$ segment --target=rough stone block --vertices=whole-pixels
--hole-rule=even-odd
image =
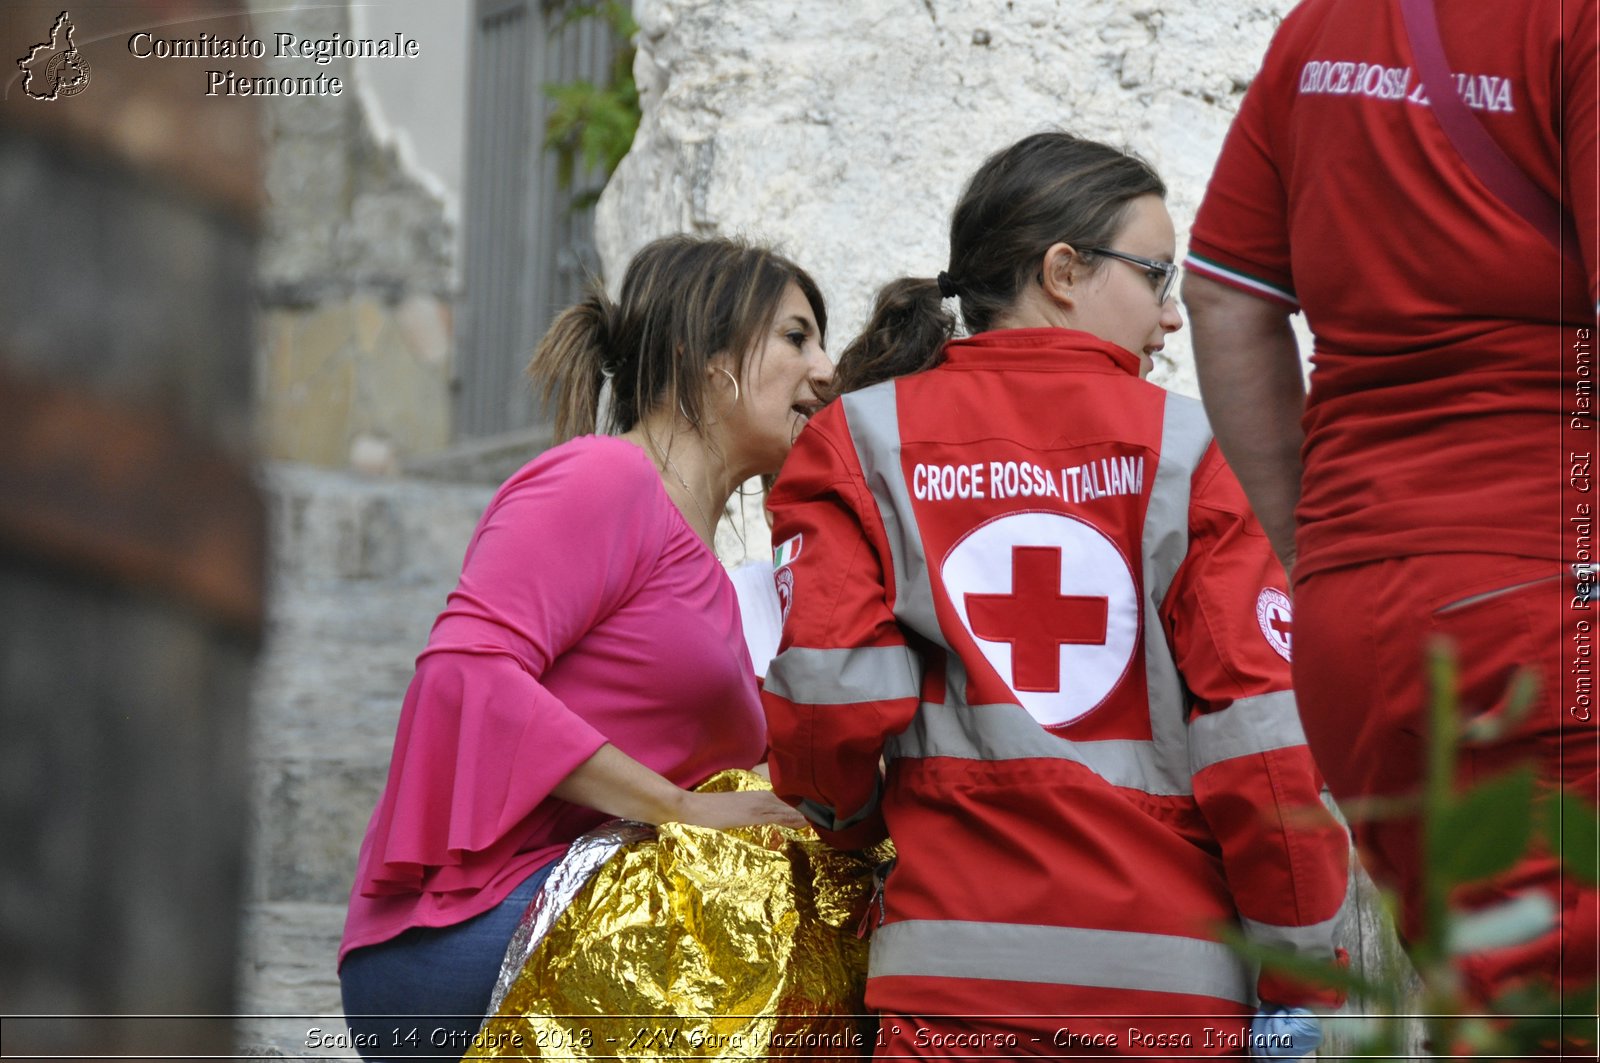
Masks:
[[[270,500],[275,570],[280,578],[300,580],[395,578],[407,582],[442,582],[453,587],[468,540],[494,490],[482,484],[457,485],[404,479],[381,479],[278,463],[263,470],[263,482]]]
[[[263,436],[268,457],[338,467],[347,463],[353,442],[362,435],[385,442],[399,456],[436,451],[448,444],[451,420],[448,315],[438,298],[418,296],[397,304],[367,293],[310,307],[266,309],[260,325]]]
[[[451,419],[448,369],[444,357],[429,361],[410,347],[397,307],[387,314],[374,340],[373,354],[360,358],[355,405],[351,412],[351,429],[385,439],[399,452],[406,454],[434,452],[448,445]]]
[[[273,606],[271,633],[257,670],[254,703],[255,746],[258,757],[335,759],[354,764],[387,764],[402,699],[433,620],[445,602],[447,587],[427,584],[402,587],[330,585],[317,590],[285,588],[285,600]]]
[[[239,973],[241,1018],[235,1030],[240,1055],[249,1058],[358,1058],[354,1051],[312,1046],[324,1035],[345,1032],[336,967],[336,956],[345,914],[344,904],[247,904],[243,914],[244,945]]]
[[[651,239],[677,230],[739,234],[777,243],[813,272],[829,298],[835,350],[860,329],[878,286],[900,275],[930,277],[946,265],[949,214],[963,184],[986,155],[1029,133],[1053,126],[1133,148],[1150,160],[1167,180],[1180,249],[1226,130],[1272,32],[1294,1],[1136,4],[1121,0],[1010,0],[1006,2],[826,5],[800,16],[786,0],[751,0],[738,4],[638,0],[634,6],[640,30],[635,68],[643,109],[640,132],[598,205],[596,236],[607,276],[615,286],[631,253]],[[1154,375],[1159,382],[1191,394],[1196,390],[1186,333],[1172,337]]]
[[[260,416],[264,449],[268,457],[330,465],[343,463],[348,442],[347,422],[355,379],[347,350],[353,336],[347,308],[341,305],[309,313],[292,310],[266,311],[261,318],[265,361]]]
[[[452,319],[451,304],[442,300],[421,296],[411,296],[401,303],[398,316],[402,336],[408,349],[429,365],[444,365],[448,360],[452,347]]]
[[[362,836],[386,776],[386,768],[375,766],[352,766],[329,760],[258,762],[256,770],[262,774],[261,799],[255,811],[256,855],[263,863],[262,883],[267,901],[342,905],[347,901]]]

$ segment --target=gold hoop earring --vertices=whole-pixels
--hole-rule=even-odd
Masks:
[[[716,370],[724,373],[730,379],[735,389],[733,402],[733,406],[737,407],[740,397],[740,386],[738,380],[729,370],[724,367],[718,366]]]
[[[734,409],[736,409],[740,398],[740,389],[738,380],[730,371],[723,367],[717,366],[711,368],[725,374],[733,384],[735,389],[733,401],[728,410],[719,413],[716,419],[706,422],[706,427],[718,424]]]

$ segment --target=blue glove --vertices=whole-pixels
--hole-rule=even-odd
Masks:
[[[1295,1059],[1308,1055],[1319,1047],[1323,1038],[1321,1023],[1316,1014],[1304,1008],[1284,1007],[1263,1002],[1251,1024],[1251,1054],[1254,1059],[1269,1060]]]

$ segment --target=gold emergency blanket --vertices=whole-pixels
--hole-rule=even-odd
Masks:
[[[466,1058],[657,1059],[753,1059],[792,1055],[820,1059],[853,1059],[870,1054],[877,1024],[862,1014],[868,944],[856,935],[874,891],[873,867],[893,854],[888,842],[861,857],[833,851],[811,832],[772,826],[719,830],[672,823],[655,828],[619,820],[581,838],[563,858],[536,897],[511,944],[490,1014]],[[766,782],[751,772],[733,771],[717,774],[698,789],[717,792],[768,788]]]

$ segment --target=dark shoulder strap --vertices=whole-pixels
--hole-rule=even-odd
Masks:
[[[1446,60],[1434,0],[1400,0],[1405,29],[1434,115],[1453,147],[1490,192],[1531,225],[1561,254],[1576,261],[1579,246],[1571,215],[1527,175],[1492,138],[1460,98]]]

